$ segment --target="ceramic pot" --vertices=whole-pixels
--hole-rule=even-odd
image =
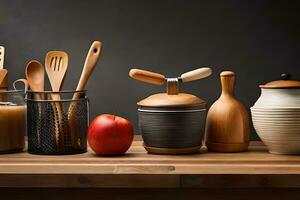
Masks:
[[[156,84],[163,84],[165,80],[167,83],[167,93],[161,93],[149,96],[149,97],[138,102],[138,112],[139,130],[143,137],[145,149],[150,153],[159,154],[180,154],[197,153],[201,147],[203,137],[205,130],[206,114],[205,101],[193,95],[184,93],[179,93],[179,83],[186,82],[206,77],[211,74],[211,70],[208,68],[202,68],[182,75],[178,78],[165,79],[163,75],[136,69],[130,72],[130,76],[135,79]]]
[[[261,95],[257,101],[251,109],[252,119],[254,127],[258,135],[268,148],[271,153],[278,154],[300,154],[300,106],[300,82],[298,81],[288,80],[285,75],[283,80],[273,81],[264,85],[260,85],[261,91]]]

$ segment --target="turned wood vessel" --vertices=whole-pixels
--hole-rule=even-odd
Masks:
[[[209,110],[207,118],[206,129],[206,145],[209,151],[224,152],[237,152],[246,151],[248,147],[249,143],[249,123],[248,114],[246,110],[242,104],[235,98],[234,93],[234,89],[235,73],[230,71],[225,71],[220,74],[222,89],[221,95],[217,101],[213,104]]]

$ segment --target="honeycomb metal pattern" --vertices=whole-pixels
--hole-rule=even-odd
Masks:
[[[83,99],[76,101],[64,101],[56,102],[27,100],[27,117],[28,123],[27,127],[28,139],[28,152],[35,154],[73,154],[86,152],[87,146],[87,140],[88,116],[88,99]],[[61,108],[61,115],[62,117],[60,121],[55,121],[57,114],[57,108],[58,104]],[[72,123],[70,123],[70,115],[68,112],[72,110]],[[72,109],[70,109],[71,105]]]

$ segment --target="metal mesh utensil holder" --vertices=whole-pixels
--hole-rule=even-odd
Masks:
[[[40,92],[32,91],[27,91],[26,97],[27,107],[27,122],[28,144],[28,152],[35,154],[46,154],[50,155],[61,154],[73,154],[86,152],[87,148],[87,131],[89,120],[89,102],[84,90],[82,91]],[[51,100],[51,95],[60,95],[61,100],[57,101]],[[72,96],[76,93],[80,93],[80,98],[77,100],[72,100]]]

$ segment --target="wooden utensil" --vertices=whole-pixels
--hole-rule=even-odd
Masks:
[[[249,121],[248,114],[246,110],[242,104],[235,98],[233,93],[234,87],[235,73],[230,71],[225,71],[220,74],[222,87],[222,92],[220,97],[211,107],[208,113],[206,127],[206,145],[209,151],[224,152],[238,152],[247,150],[249,143]]]
[[[0,46],[0,69],[3,69],[4,64],[4,60],[5,48],[2,46]]]
[[[44,69],[42,65],[39,61],[33,60],[27,64],[25,71],[25,74],[28,84],[32,91],[44,91],[44,81],[45,73]],[[39,100],[44,98],[42,94],[35,94],[34,97],[35,99]]]
[[[94,41],[91,46],[87,55],[81,75],[79,82],[77,86],[76,91],[80,91],[84,90],[89,78],[93,71],[100,57],[102,48],[102,43],[98,41]],[[71,104],[68,111],[68,117],[70,134],[72,134],[71,139],[72,137],[72,143],[75,148],[79,145],[77,140],[78,136],[76,127],[78,122],[75,119],[76,104]],[[72,100],[76,100],[80,98],[80,92],[75,92],[73,96]]]
[[[53,92],[59,92],[61,89],[66,73],[68,65],[68,54],[62,51],[51,51],[46,54],[45,64],[46,72],[48,76],[50,83]],[[54,110],[56,111],[54,115],[56,123],[56,127],[55,131],[56,133],[56,138],[60,145],[61,148],[64,144],[64,140],[67,136],[62,134],[63,129],[62,126],[62,118],[63,120],[62,111],[62,106],[60,102],[56,102]],[[60,101],[61,100],[60,95],[59,93],[53,93],[51,96],[52,100],[56,101]],[[63,133],[66,134],[68,133]]]
[[[2,46],[0,46],[0,90],[7,90],[8,88],[8,72],[5,68],[4,70],[4,62],[5,48]],[[2,95],[1,93],[0,100],[2,102],[6,102],[7,100],[7,96],[4,92]]]
[[[8,71],[5,69],[0,69],[0,90],[5,91],[8,89],[7,86],[7,77]],[[7,97],[7,93],[1,93],[0,98],[0,102],[7,102],[8,98]]]
[[[98,41],[94,41],[91,46],[87,55],[81,76],[79,82],[77,86],[76,91],[80,91],[84,90],[89,78],[93,71],[100,57],[102,48],[102,43]],[[75,100],[77,100],[80,96],[80,94],[79,93],[75,93],[72,99]]]
[[[32,91],[44,91],[44,82],[45,72],[43,67],[41,63],[35,60],[31,60],[27,65],[25,70],[25,74],[27,81],[28,84]],[[45,99],[43,94],[34,94],[33,97],[34,99],[39,100]],[[37,138],[38,142],[38,146],[42,145],[41,144],[41,139],[40,135],[42,134],[38,134]],[[42,112],[40,105],[39,107],[39,111]]]
[[[7,76],[8,71],[5,69],[0,69],[0,86],[1,84],[0,89],[3,89],[3,87],[1,87],[3,84],[3,82],[6,82]]]
[[[0,46],[0,90],[7,90],[8,88],[8,72],[5,68],[4,70],[4,64],[5,52],[5,48],[2,46]]]
[[[68,56],[66,52],[60,51],[51,51],[47,53],[45,61],[45,67],[52,89],[53,92],[59,92],[61,89],[66,73],[68,65]],[[51,99],[58,101],[60,100],[60,95],[58,94],[53,94]]]

